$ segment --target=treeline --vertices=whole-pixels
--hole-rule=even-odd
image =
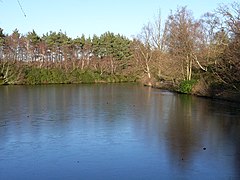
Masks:
[[[96,70],[105,71],[105,69],[113,74],[120,65],[124,65],[123,61],[127,61],[131,57],[130,46],[131,41],[125,37],[120,35],[115,35],[109,32],[103,34],[99,37],[95,35],[91,38],[90,37],[86,38],[83,34],[80,38],[73,39],[69,37],[64,33],[60,32],[50,32],[43,35],[42,37],[38,36],[34,30],[26,35],[25,36],[20,34],[16,28],[11,35],[7,35],[3,34],[3,30],[0,28],[0,60],[10,61],[33,62],[42,62],[41,65],[52,63],[64,62],[64,64],[74,61],[77,62],[77,66],[83,69],[93,65]],[[121,60],[122,64],[118,64]]]
[[[165,23],[162,23],[161,15],[152,22],[150,22],[143,27],[142,32],[135,41],[135,51],[133,54],[138,63],[137,67],[141,67],[146,74],[148,79],[155,79],[156,83],[150,83],[159,86],[173,85],[178,91],[186,93],[193,93],[198,95],[220,97],[237,100],[240,96],[240,4],[235,2],[227,5],[222,5],[212,12],[205,13],[200,19],[195,19],[191,11],[184,7],[180,7],[175,11],[171,11]]]
[[[63,74],[67,74],[70,78],[66,78],[65,82],[71,83],[78,79],[77,75],[81,76],[86,72],[96,74],[100,82],[101,77],[109,77],[120,76],[126,78],[131,76],[130,80],[139,79],[147,84],[160,87],[174,88],[176,90],[186,93],[194,93],[199,95],[218,96],[224,96],[227,94],[240,94],[240,88],[240,4],[237,2],[234,3],[220,6],[212,12],[205,13],[199,20],[194,18],[192,12],[185,7],[179,7],[176,11],[171,11],[167,19],[163,22],[160,15],[152,21],[143,26],[141,33],[132,39],[130,39],[124,36],[107,32],[99,36],[87,37],[83,36],[73,39],[68,37],[66,33],[61,32],[50,32],[43,35],[39,36],[34,30],[25,35],[20,34],[16,28],[11,35],[5,34],[1,28],[0,32],[0,46],[1,74],[0,78],[7,83],[21,82],[29,76],[29,73],[33,68],[41,78],[41,71],[47,71],[47,77],[55,73],[50,72],[57,69]],[[78,71],[75,75],[70,73]],[[53,78],[50,82],[55,82]]]
[[[136,77],[132,73],[128,71],[129,61],[132,56],[131,47],[130,49],[131,42],[128,38],[108,32],[104,33],[99,37],[95,35],[91,38],[87,38],[83,35],[75,39],[68,37],[66,33],[58,32],[49,32],[40,37],[34,30],[26,35],[20,34],[18,30],[14,30],[10,36],[3,33],[3,28],[0,31],[0,50],[1,74],[2,84],[31,84],[54,83],[65,83],[98,82],[112,82],[135,81]]]

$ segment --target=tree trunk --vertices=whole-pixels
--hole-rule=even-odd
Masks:
[[[146,70],[148,78],[151,79],[151,75],[150,70],[148,63],[146,63]]]

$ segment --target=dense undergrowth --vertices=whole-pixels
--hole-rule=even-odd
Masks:
[[[13,63],[6,63],[5,65],[1,64],[1,70],[0,68],[1,75],[0,80],[0,84],[26,84],[30,85],[39,84],[60,84],[83,83],[103,83],[126,82],[132,82],[136,81],[136,77],[129,75],[125,75],[106,73],[102,73],[90,69],[86,69],[82,70],[80,68],[68,69],[61,67],[53,66],[55,67],[39,67],[35,65],[26,64],[17,62],[17,64]]]

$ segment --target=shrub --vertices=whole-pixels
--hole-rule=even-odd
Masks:
[[[181,82],[179,86],[179,92],[188,94],[192,92],[192,89],[194,85],[197,81],[195,80],[185,80]]]

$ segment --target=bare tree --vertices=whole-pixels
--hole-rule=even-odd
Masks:
[[[163,52],[166,50],[165,42],[166,40],[166,29],[163,23],[162,22],[161,12],[160,9],[156,18],[155,16],[153,23],[149,23],[150,28],[150,43],[151,47],[155,49],[156,50]]]
[[[187,7],[181,7],[183,8],[178,8],[176,12],[171,14],[168,18],[167,23],[166,21],[167,41],[166,40],[167,44],[168,51],[173,59],[174,59],[179,62],[178,63],[181,68],[182,76],[183,79],[187,80],[191,80],[192,76],[192,72],[193,64],[194,62],[198,62],[198,64],[200,64],[197,57],[197,52],[199,49],[200,42],[202,38],[201,27],[201,22],[197,21],[192,17],[192,13],[185,8]]]
[[[219,60],[215,70],[214,71],[214,72],[216,79],[227,86],[231,87],[240,92],[240,51],[239,53],[240,45],[240,4],[236,2],[235,2],[231,4],[227,6],[228,5],[221,6],[217,9],[216,13],[219,17],[223,19],[222,26],[222,32],[224,32],[224,37],[228,38],[228,42],[222,42],[225,44],[225,48],[223,53]]]
[[[141,32],[133,42],[134,48],[133,46],[135,60],[140,69],[145,73],[149,82],[156,74],[161,74],[162,70],[162,66],[163,62],[162,55],[165,49],[165,41],[166,37],[165,34],[165,30],[162,26],[162,22],[160,10],[159,13],[157,17],[155,18],[153,22],[149,22],[145,25],[143,27]]]
[[[133,46],[134,50],[135,58],[136,61],[138,66],[142,67],[142,68],[145,74],[146,73],[149,80],[151,79],[152,75],[151,76],[150,64],[152,60],[152,55],[151,40],[152,30],[150,24],[149,22],[148,24],[143,26],[141,34],[138,35],[137,39],[134,40]]]

